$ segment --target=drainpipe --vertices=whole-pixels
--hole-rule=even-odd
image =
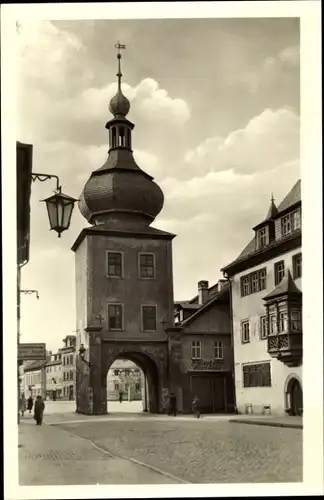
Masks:
[[[232,283],[230,278],[228,274],[224,271],[222,271],[223,273],[224,279],[228,280],[229,285],[230,305],[230,331],[232,358],[232,378],[233,398],[234,410],[237,414],[236,397],[235,374],[234,353],[234,338],[233,317],[233,311],[232,290]]]

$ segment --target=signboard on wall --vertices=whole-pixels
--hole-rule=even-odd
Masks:
[[[19,343],[18,346],[18,360],[22,361],[31,360],[46,360],[46,344],[44,343]]]
[[[222,360],[206,359],[199,359],[195,360],[192,360],[189,370],[194,371],[212,371],[223,370],[224,368],[224,361]]]

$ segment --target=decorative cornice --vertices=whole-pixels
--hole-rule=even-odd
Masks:
[[[158,232],[145,232],[145,227],[142,231],[139,227],[139,229],[135,231],[126,229],[120,230],[97,228],[94,226],[92,227],[84,228],[81,232],[71,248],[71,250],[75,252],[84,239],[88,235],[122,237],[128,238],[132,237],[144,239],[157,239],[172,240],[176,235],[162,231]]]

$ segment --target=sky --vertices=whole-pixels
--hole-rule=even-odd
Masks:
[[[300,101],[299,20],[292,18],[216,19],[118,20],[21,22],[17,33],[18,51],[18,141],[34,144],[33,171],[59,175],[63,193],[78,198],[91,172],[104,164],[108,150],[108,134],[104,126],[111,117],[108,108],[110,99],[116,91],[116,41],[126,45],[122,61],[123,91],[132,104],[128,118],[136,125],[133,134],[134,155],[139,166],[153,176],[164,192],[165,205],[153,225],[177,235],[173,242],[174,300],[187,300],[196,294],[198,280],[208,280],[211,286],[222,277],[220,269],[238,256],[253,235],[252,227],[262,220],[267,213],[272,193],[278,205],[299,177]],[[89,224],[75,207],[70,228],[58,239],[56,233],[50,231],[45,205],[39,202],[53,193],[55,181],[32,184],[30,262],[22,269],[22,289],[38,289],[40,300],[32,295],[22,295],[21,342],[45,342],[50,350],[59,349],[65,335],[76,331],[74,255],[71,247],[81,230]]]

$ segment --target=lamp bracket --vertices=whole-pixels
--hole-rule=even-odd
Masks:
[[[61,191],[60,183],[59,182],[59,178],[57,175],[49,174],[35,173],[32,173],[31,175],[33,183],[34,182],[37,180],[41,182],[52,179],[52,178],[56,179],[57,186],[56,187],[56,191],[60,193]]]

